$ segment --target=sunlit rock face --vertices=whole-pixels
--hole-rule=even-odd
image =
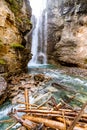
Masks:
[[[20,70],[25,69],[30,58],[30,54],[29,49],[26,48],[26,42],[24,38],[24,37],[28,31],[29,32],[31,28],[30,18],[31,14],[31,12],[29,12],[27,7],[29,5],[23,1],[24,0],[18,2],[17,0],[13,1],[13,2],[9,0],[0,0],[0,67],[0,73],[4,73],[9,72],[15,73]],[[23,44],[22,45],[22,46],[19,45]],[[16,47],[19,46],[19,48]],[[11,2],[13,3],[10,3]],[[27,4],[27,6],[26,5]]]
[[[60,0],[56,0],[53,2],[52,0],[48,0],[50,1],[48,13],[49,20],[48,23],[48,52],[48,59],[49,63],[53,63],[57,64],[59,63],[66,66],[73,66],[78,67],[87,68],[87,50],[86,52],[87,46],[87,9],[87,1],[77,1],[77,3],[74,2],[76,1],[70,0],[71,1],[65,0],[65,2],[60,2]]]

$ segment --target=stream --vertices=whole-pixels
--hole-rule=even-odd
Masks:
[[[75,95],[74,91],[75,93],[76,91],[76,96],[74,100],[72,101],[71,101],[70,105],[75,108],[79,107],[77,106],[81,107],[83,103],[85,103],[87,100],[87,80],[82,78],[77,77],[68,75],[61,73],[61,71],[55,68],[54,70],[53,66],[49,65],[42,65],[41,67],[41,65],[34,68],[34,66],[29,68],[29,73],[31,73],[33,75],[38,74],[36,73],[40,74],[44,74],[44,76],[52,77],[51,78],[51,80],[47,82],[38,88],[38,87],[36,88],[35,93],[38,93],[38,97],[40,94],[40,96],[46,93],[48,93],[49,93],[53,96],[54,96],[57,102],[60,102],[62,98],[65,101],[71,96]],[[10,118],[7,115],[8,112],[11,111],[12,108],[18,108],[18,105],[11,105],[11,102],[7,101],[0,107],[0,120],[5,120]],[[61,85],[65,85],[69,91],[66,91],[66,89],[63,90],[62,88],[56,88],[52,86],[52,83],[54,83],[57,82],[61,84]],[[5,129],[13,123],[1,123],[0,126],[0,130],[7,130]],[[20,126],[18,123],[16,126],[11,129],[12,130],[16,130],[18,126]],[[33,98],[33,100],[31,99],[34,103],[34,100],[38,100]],[[47,96],[48,98],[49,94]],[[86,111],[87,113],[87,110]]]

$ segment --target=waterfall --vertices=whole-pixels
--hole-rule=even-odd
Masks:
[[[34,0],[30,0],[30,4],[32,9],[32,16],[31,20],[33,24],[32,40],[32,44],[31,48],[32,58],[28,64],[28,66],[34,66],[40,64],[46,64],[47,62],[47,58],[46,54],[47,48],[46,50],[47,46],[47,0],[37,0],[39,1]]]

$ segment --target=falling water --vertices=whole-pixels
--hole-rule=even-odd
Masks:
[[[47,0],[41,0],[35,1],[37,0],[31,0],[30,2],[32,9],[32,16],[31,20],[33,24],[33,28],[32,39],[32,44],[31,48],[32,58],[28,64],[28,66],[34,66],[38,64],[46,64],[47,62],[46,50],[47,42]]]

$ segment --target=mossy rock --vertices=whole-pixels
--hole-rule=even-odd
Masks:
[[[0,63],[1,65],[5,65],[6,63],[7,62],[3,59],[0,59]]]
[[[20,23],[22,23],[22,19],[20,18],[16,18],[16,20]]]
[[[0,47],[4,46],[3,45],[1,38],[0,41]]]
[[[12,13],[13,11],[16,16],[20,11],[20,9],[21,9],[23,4],[23,0],[6,0],[10,5],[10,7],[12,11]]]
[[[3,45],[0,41],[0,47],[4,46]]]
[[[18,43],[13,43],[11,46],[11,48],[17,49],[21,50],[19,49],[24,49],[24,46]]]
[[[30,25],[32,25],[32,23],[27,17],[26,19],[26,23]]]

